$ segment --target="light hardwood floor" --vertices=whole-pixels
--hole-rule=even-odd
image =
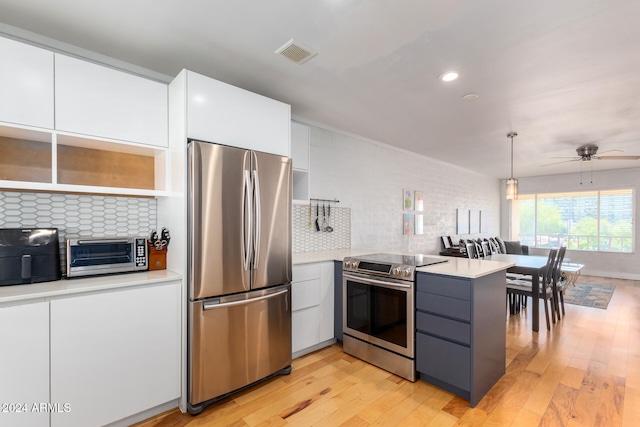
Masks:
[[[469,408],[469,402],[422,381],[412,383],[343,353],[340,346],[335,345],[294,360],[292,373],[252,388],[207,409],[195,417],[173,410],[138,424],[137,427],[182,426],[391,426],[602,426],[622,426],[635,427],[640,425],[640,282],[584,276],[579,281],[617,285],[607,311],[566,304],[566,316],[548,332],[531,333],[531,318],[526,312],[507,317],[507,372],[474,409]],[[545,326],[542,312],[541,329]]]

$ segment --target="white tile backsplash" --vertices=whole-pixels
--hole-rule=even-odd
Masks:
[[[310,224],[310,205],[293,205],[292,249],[294,253],[350,248],[351,236],[351,213],[349,208],[331,206],[330,215],[327,219],[328,225],[333,228],[333,232],[321,231],[316,231],[315,225],[316,211],[316,206],[314,202],[311,207],[311,227]],[[322,203],[319,210],[320,214],[319,224],[322,226]]]
[[[59,232],[61,262],[64,262],[66,254],[66,239],[80,237],[147,236],[151,230],[157,227],[156,198],[146,198],[71,194],[38,192],[0,191],[0,228],[58,228]]]

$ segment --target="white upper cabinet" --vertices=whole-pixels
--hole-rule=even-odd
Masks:
[[[283,103],[213,79],[188,71],[187,76],[187,137],[212,142],[290,157],[290,106]]]
[[[54,75],[53,70],[54,56],[53,52],[16,41],[0,37],[0,56],[2,63],[0,70],[0,121],[52,129],[54,124]]]
[[[309,127],[292,121],[291,126],[291,147],[293,163],[293,169],[308,170],[309,168],[309,142],[310,134]]]
[[[167,85],[103,66],[55,53],[55,128],[59,130],[93,136],[165,147],[168,145],[168,104]]]

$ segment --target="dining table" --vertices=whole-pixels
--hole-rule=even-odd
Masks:
[[[484,260],[491,261],[497,261],[514,263],[513,267],[508,268],[507,272],[511,273],[528,275],[532,275],[532,329],[535,333],[539,331],[539,279],[543,269],[547,264],[548,256],[507,254],[494,254],[484,258]]]

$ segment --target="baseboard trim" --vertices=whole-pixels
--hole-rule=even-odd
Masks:
[[[136,423],[150,418],[160,414],[164,412],[178,408],[178,403],[179,399],[175,399],[165,403],[141,412],[122,419],[107,425],[104,427],[126,427]]]

